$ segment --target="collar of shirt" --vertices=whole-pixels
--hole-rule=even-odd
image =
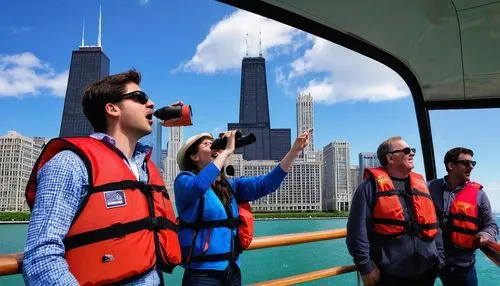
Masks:
[[[442,188],[444,191],[456,193],[463,189],[465,186],[466,182],[458,186],[453,190],[451,190],[449,184],[447,183],[448,179],[448,175],[447,175],[443,178],[442,183]]]
[[[133,155],[130,161],[128,159],[121,150],[116,147],[116,140],[111,136],[107,134],[103,133],[95,133],[89,136],[101,141],[107,145],[119,155],[128,165],[132,169],[133,162],[136,166],[136,167],[141,166],[150,152],[152,148],[151,146],[144,144],[140,142],[137,142]]]

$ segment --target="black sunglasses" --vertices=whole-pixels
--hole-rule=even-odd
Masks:
[[[135,91],[121,95],[120,99],[119,99],[115,102],[123,101],[121,100],[127,99],[131,99],[141,104],[145,104],[148,102],[149,98],[147,94],[142,91]]]
[[[474,167],[477,163],[476,161],[470,160],[458,160],[454,163],[459,163],[465,166],[465,167],[469,167],[471,165]]]
[[[407,147],[402,149],[391,151],[392,152],[388,152],[388,154],[392,154],[400,152],[402,152],[406,155],[410,154],[412,151],[415,155],[416,151],[416,148],[413,148]]]

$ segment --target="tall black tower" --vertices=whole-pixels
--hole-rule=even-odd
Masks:
[[[252,132],[256,135],[257,141],[250,145],[237,149],[235,153],[242,154],[245,160],[281,160],[290,148],[290,129],[271,129],[270,124],[266,75],[265,60],[262,56],[257,57],[243,57],[242,65],[240,100],[239,123],[228,123],[228,129],[240,129],[245,134]]]
[[[109,74],[109,70],[110,62],[108,57],[104,53],[101,46],[101,14],[99,20],[99,32],[97,46],[84,46],[84,32],[82,35],[82,44],[79,49],[72,52],[72,56],[66,93],[59,137],[88,136],[93,132],[93,128],[83,113],[82,106],[82,100],[84,89],[90,84],[103,78]]]

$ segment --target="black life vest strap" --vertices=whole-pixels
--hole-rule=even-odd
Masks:
[[[479,225],[479,219],[474,217],[463,214],[449,214],[449,215],[451,218],[463,221],[465,221],[473,223],[477,225]]]
[[[378,197],[389,196],[397,195],[399,196],[403,196],[404,192],[403,190],[392,190],[390,191],[380,191],[376,192],[376,196]]]
[[[451,231],[452,231],[464,234],[472,235],[476,235],[479,231],[480,230],[473,230],[461,227],[453,226],[452,226],[448,229]]]
[[[89,193],[103,192],[108,191],[116,190],[133,189],[138,189],[143,193],[147,192],[158,191],[160,192],[165,191],[167,194],[165,186],[160,185],[148,184],[135,180],[124,180],[122,181],[114,182],[92,187],[89,189]]]
[[[427,193],[422,192],[415,189],[411,189],[413,190],[410,190],[410,194],[420,196],[422,196],[432,200],[431,195]]]
[[[422,229],[427,230],[431,229],[435,229],[439,228],[439,223],[435,222],[437,223],[420,224],[418,224],[418,228],[419,227]]]
[[[214,220],[208,221],[199,221],[191,223],[186,222],[182,220],[179,220],[179,228],[182,229],[186,229],[186,228],[198,230],[204,228],[224,227],[226,228],[233,229],[233,228],[238,226],[242,223],[240,219],[236,219],[231,219]]]
[[[408,221],[404,220],[400,220],[383,218],[377,218],[373,217],[372,219],[373,223],[379,224],[383,224],[399,226],[405,227],[405,228],[409,226],[409,225]]]
[[[177,232],[177,225],[165,217],[148,217],[127,223],[118,223],[105,228],[98,229],[78,234],[73,236],[67,237],[63,240],[66,251],[71,249],[90,244],[110,239],[122,237],[132,233],[147,229],[149,230],[156,231],[167,229]]]

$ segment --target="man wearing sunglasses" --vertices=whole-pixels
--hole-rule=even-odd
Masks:
[[[346,244],[365,285],[433,285],[438,273],[438,269],[444,265],[444,253],[436,216],[434,206],[424,179],[421,175],[413,172],[415,149],[410,147],[401,137],[391,137],[380,144],[377,151],[377,156],[382,167],[364,169],[364,179],[358,187],[353,196],[347,224],[347,233]]]
[[[23,262],[23,276],[26,285],[98,285],[105,284],[156,285],[163,284],[163,272],[171,272],[181,259],[173,209],[159,171],[150,159],[152,148],[138,141],[152,132],[152,117],[154,104],[139,86],[142,77],[134,69],[123,73],[109,76],[91,85],[85,90],[82,102],[83,111],[96,132],[88,137],[74,138],[55,138],[47,144],[34,167],[26,191],[27,202],[32,210]]]
[[[443,178],[429,182],[429,186],[443,233],[446,262],[445,267],[439,275],[444,285],[478,285],[477,274],[475,268],[475,250],[484,245],[490,240],[496,240],[498,229],[488,198],[481,185],[470,180],[471,173],[477,163],[473,159],[473,150],[461,147],[457,147],[448,151],[444,158],[444,164],[448,174]]]

